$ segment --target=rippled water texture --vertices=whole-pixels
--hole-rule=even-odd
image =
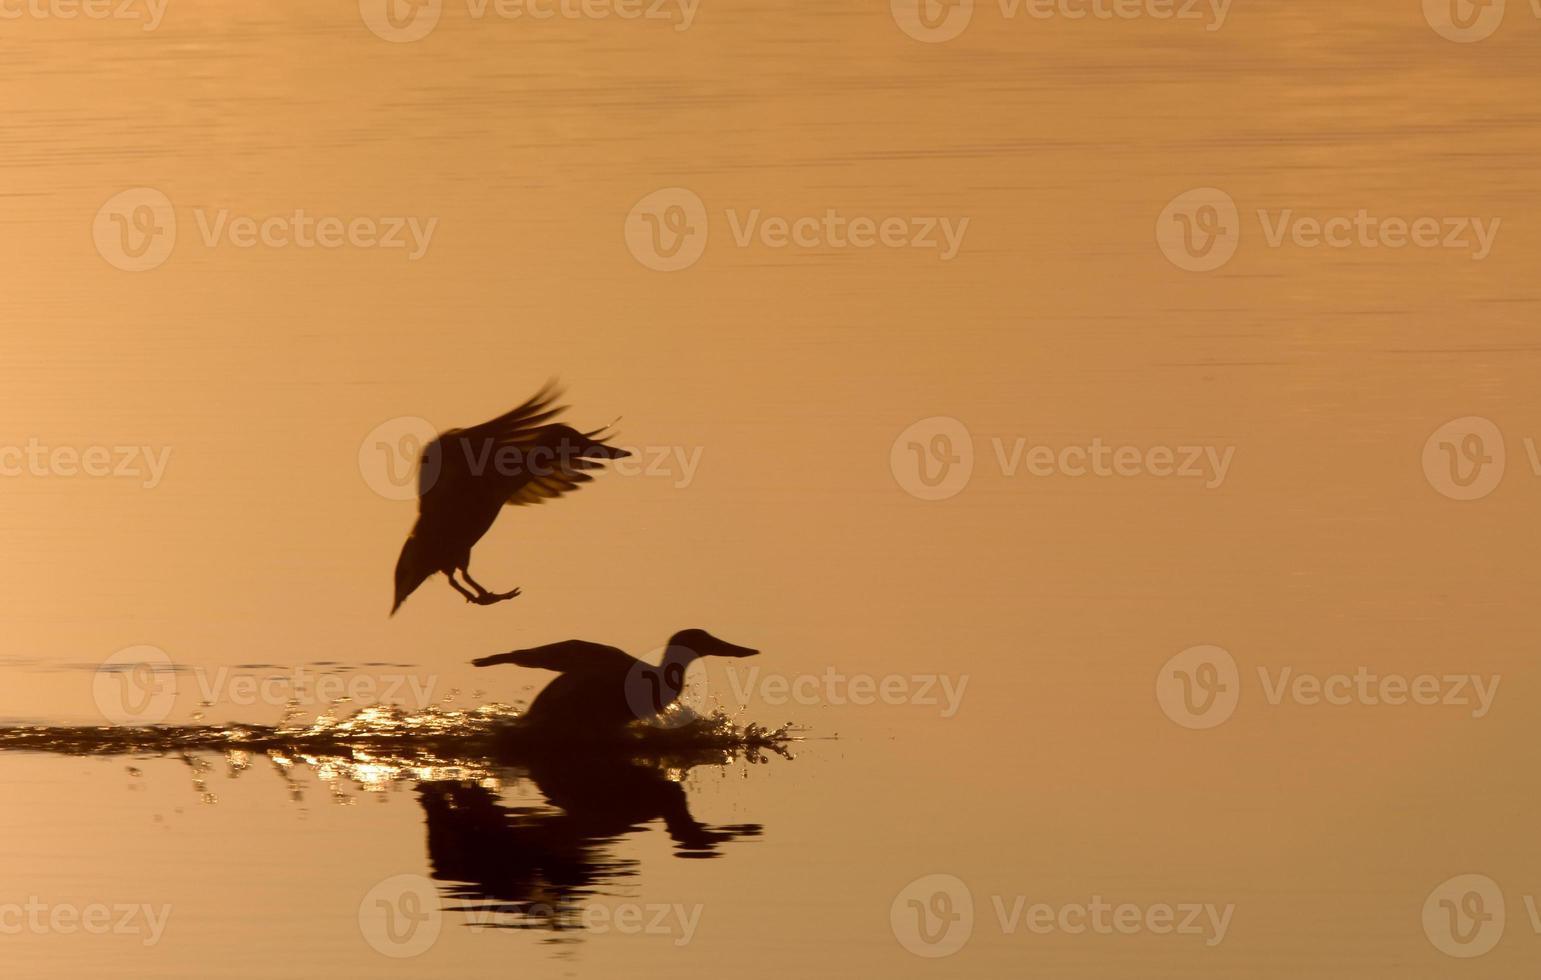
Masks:
[[[0,3],[0,977],[585,977],[1508,978],[1535,972],[1541,855],[1534,841],[1536,496],[1541,463],[1538,3],[1459,0],[972,0],[681,0],[155,3]],[[631,450],[578,492],[504,511],[473,553],[476,580],[519,597],[483,608],[432,579],[390,614],[396,560],[416,515],[414,466],[425,436],[506,413],[555,375],[566,384],[564,420]],[[761,652],[707,662],[686,688],[699,723],[583,746],[532,739],[518,719],[552,674],[473,660],[573,639],[613,645],[651,663],[689,627]]]

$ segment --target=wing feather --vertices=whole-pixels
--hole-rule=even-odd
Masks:
[[[508,664],[563,673],[596,673],[625,672],[637,662],[630,655],[615,647],[584,640],[571,639],[537,647],[514,651],[474,661],[477,666]]]
[[[428,507],[431,500],[457,506],[469,499],[495,500],[510,506],[538,504],[574,491],[594,477],[585,471],[602,468],[602,462],[589,457],[616,458],[630,454],[606,444],[599,430],[588,434],[551,420],[566,408],[555,404],[563,391],[554,379],[520,406],[489,421],[468,428],[447,430],[425,448],[419,463],[420,510]],[[507,458],[513,462],[506,466],[499,462]]]

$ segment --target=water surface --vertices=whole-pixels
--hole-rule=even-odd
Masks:
[[[145,914],[102,936],[32,925],[0,937],[6,974],[18,976],[850,976],[1514,976],[1541,943],[1526,898],[1541,889],[1541,855],[1526,832],[1537,685],[1532,617],[1537,351],[1536,47],[1541,21],[1513,1],[1490,37],[1456,44],[1433,29],[1418,3],[1236,2],[1216,19],[1011,17],[983,2],[952,41],[910,38],[884,3],[702,3],[691,20],[504,19],[452,2],[420,41],[384,41],[351,4],[166,7],[163,22],[20,17],[1,30],[0,447],[106,448],[126,473],[91,477],[57,459],[0,478],[0,719],[0,867],[0,908],[169,907],[153,943]],[[752,666],[712,667],[701,710],[801,737],[776,751],[589,762],[593,780],[462,745],[291,744],[383,702],[463,726],[529,702],[543,676],[472,669],[472,657],[579,636],[645,654],[688,625],[764,650]],[[648,465],[546,506],[509,512],[477,550],[477,578],[521,598],[480,610],[433,582],[388,619],[390,569],[414,511],[405,497],[413,419],[441,429],[504,412],[554,374],[568,380],[575,424],[610,422]],[[1491,248],[1270,245],[1275,222],[1358,215],[1501,221]],[[103,662],[148,646],[173,666],[162,735],[101,734]],[[1501,678],[1490,704],[1315,703],[1278,684],[1359,675]],[[233,221],[295,217],[433,224],[427,248],[241,246]],[[1198,188],[1220,189],[1237,205],[1238,249],[1212,272],[1190,271],[1157,244],[1163,209]],[[1197,645],[1223,648],[1236,663],[1233,713],[1206,730],[1174,723],[1156,692],[1168,660]],[[772,244],[760,231],[833,211],[842,219],[968,222],[954,255],[919,245]],[[1230,463],[1197,476],[1033,474],[1031,449],[1093,446],[1208,450]],[[670,187],[700,199],[710,237],[694,265],[663,273],[634,253],[633,206]],[[142,187],[162,193],[178,223],[173,250],[146,272],[114,266],[109,200]],[[1465,457],[1468,416],[1490,421],[1506,449],[1502,481],[1470,501],[1425,461]],[[1028,910],[1090,907],[1133,905],[1137,928],[1033,930]],[[968,445],[973,473],[937,501],[918,468]],[[1493,935],[1493,920],[1457,920],[1453,945],[1439,913],[1495,910],[1506,899],[1501,938],[1482,958],[1452,959]],[[1166,906],[1231,911],[1190,933],[1159,927]],[[369,941],[384,899],[398,911],[396,959]]]

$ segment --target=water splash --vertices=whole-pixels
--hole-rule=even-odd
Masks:
[[[0,727],[0,751],[29,751],[81,756],[179,757],[192,770],[194,787],[204,802],[217,802],[206,786],[212,755],[223,755],[228,776],[238,776],[264,755],[297,799],[303,794],[296,773],[304,769],[329,788],[336,802],[351,802],[343,788],[348,783],[364,793],[382,792],[397,785],[446,781],[474,781],[493,788],[501,772],[554,756],[601,751],[610,757],[657,768],[677,781],[693,766],[764,762],[768,753],[791,759],[790,744],[803,736],[789,725],[769,729],[753,724],[741,726],[721,710],[670,729],[635,725],[603,745],[574,745],[550,741],[522,727],[521,713],[506,704],[492,703],[465,710],[436,707],[413,711],[394,706],[374,705],[340,717],[330,711],[303,723],[292,709],[276,725],[42,726]]]

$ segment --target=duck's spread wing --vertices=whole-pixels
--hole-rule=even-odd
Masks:
[[[460,431],[460,436],[475,442],[490,441],[495,445],[516,444],[527,440],[535,429],[564,410],[566,406],[553,406],[562,394],[562,388],[554,378],[549,381],[533,396],[515,409],[488,421]]]
[[[615,647],[577,639],[572,639],[533,648],[519,650],[478,661],[477,666],[506,663],[525,667],[550,670],[560,673],[625,673],[637,662],[629,655]]]
[[[582,433],[566,425],[556,424],[541,427],[530,441],[520,446],[528,463],[525,478],[507,483],[505,504],[509,506],[540,504],[576,490],[595,478],[588,470],[602,469],[603,464],[590,457],[613,458],[631,455],[625,451],[608,446],[596,438],[599,433]]]
[[[476,426],[445,431],[425,447],[418,465],[418,494],[425,501],[433,494],[443,498],[454,499],[474,485],[484,485],[484,478],[500,478],[499,452],[510,446],[518,447],[536,442],[543,431],[551,427],[544,424],[564,410],[565,406],[554,405],[563,391],[554,379],[528,400],[511,411]]]

